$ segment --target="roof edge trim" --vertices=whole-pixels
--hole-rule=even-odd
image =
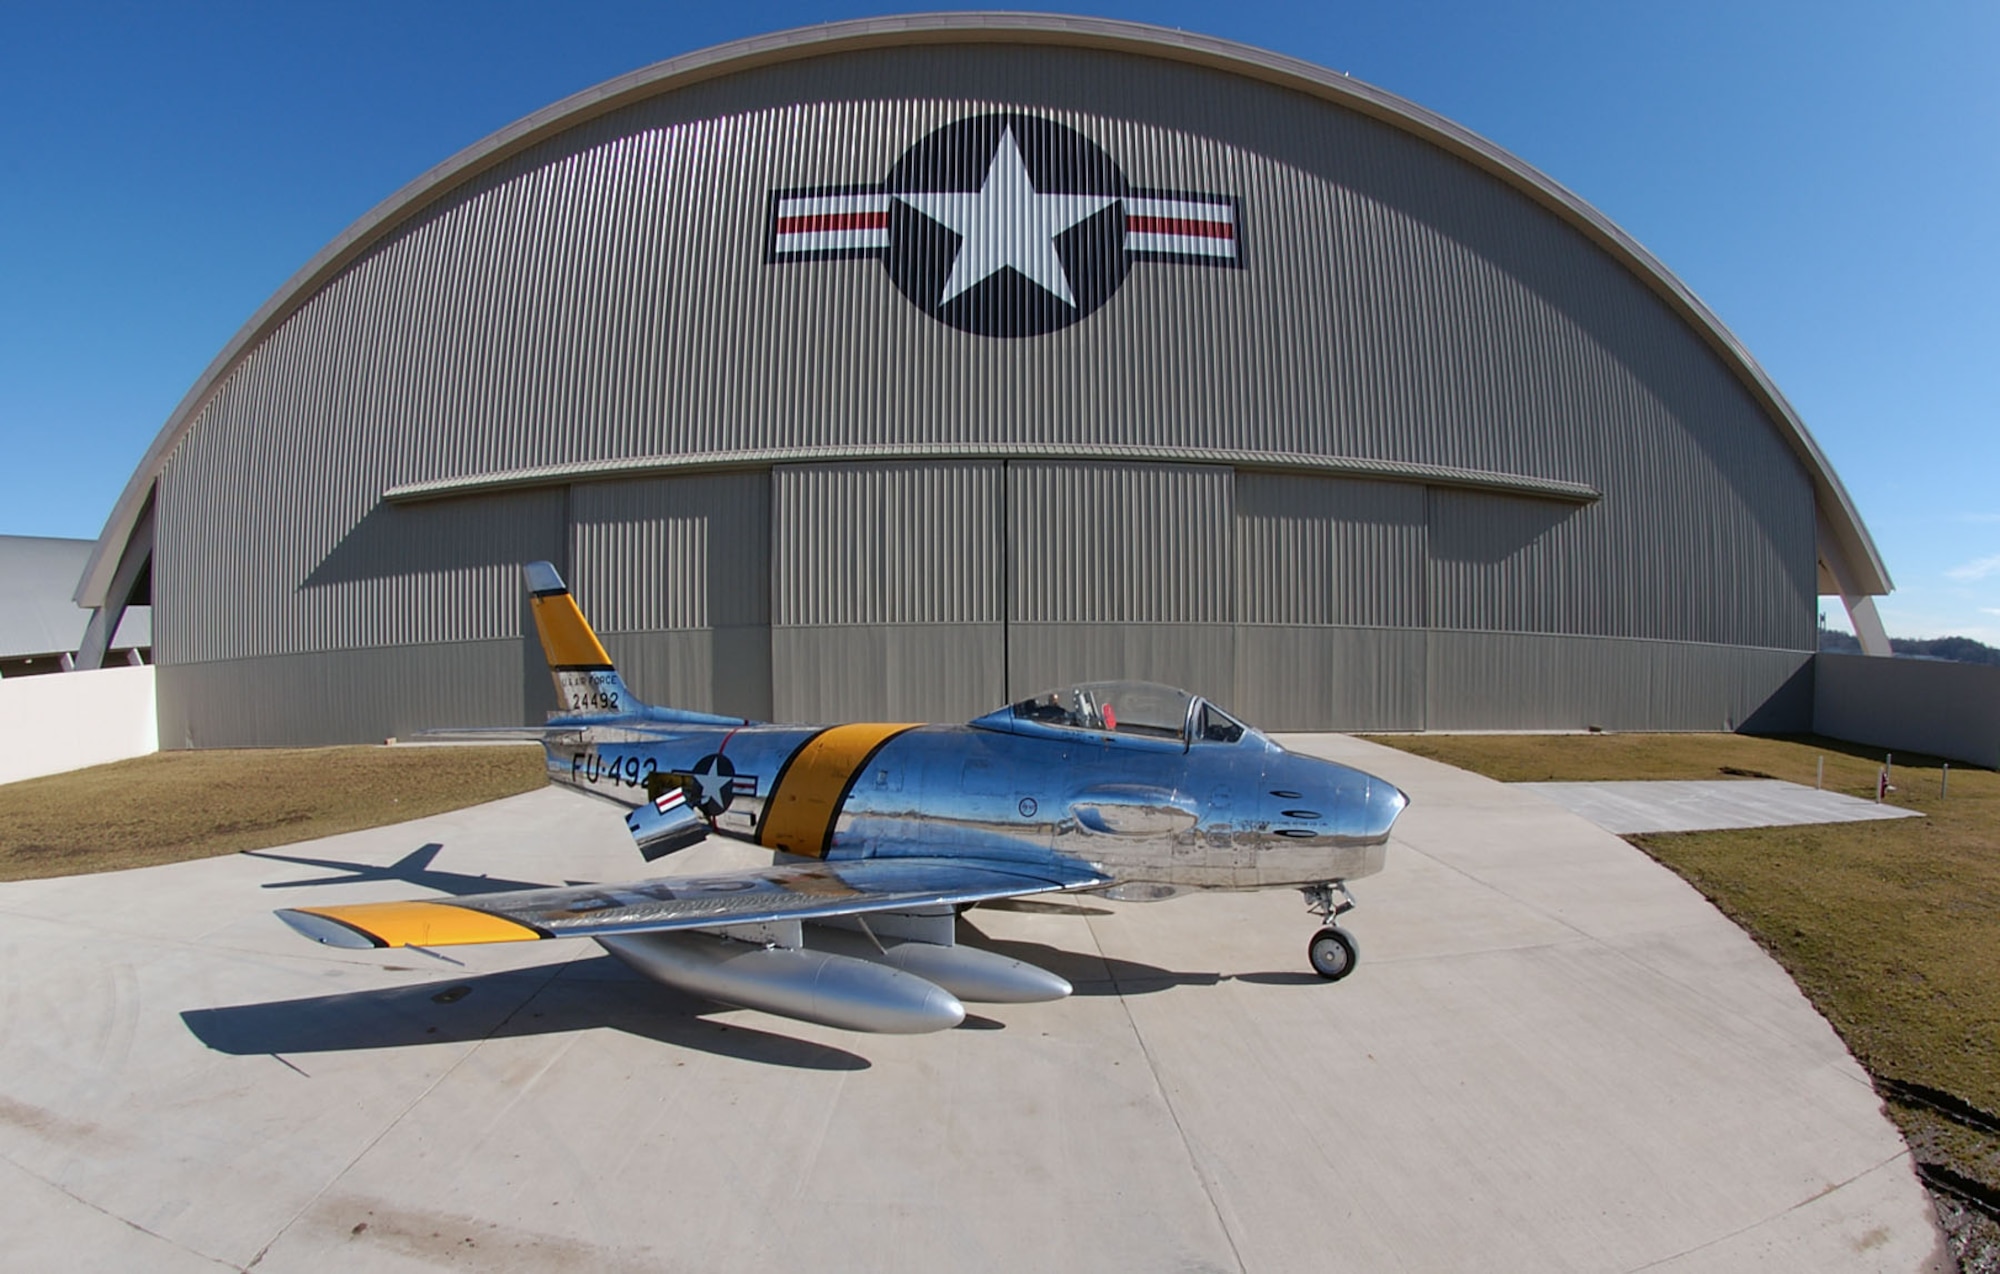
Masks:
[[[858,19],[772,33],[703,49],[629,72],[551,104],[475,143],[416,177],[357,220],[288,279],[217,354],[169,416],[113,507],[78,585],[74,600],[85,606],[101,606],[126,537],[168,456],[234,365],[328,282],[413,213],[474,176],[555,134],[649,96],[768,65],[878,47],[920,44],[1031,43],[1120,51],[1229,72],[1330,100],[1430,142],[1498,178],[1559,216],[1632,271],[1709,342],[1769,415],[1806,467],[1835,536],[1865,593],[1883,594],[1894,588],[1885,565],[1850,496],[1800,417],[1742,343],[1698,297],[1638,242],[1564,186],[1488,140],[1419,105],[1353,78],[1295,58],[1231,41],[1121,20],[1010,12],[967,12]]]
[[[866,445],[770,449],[625,458],[507,470],[391,486],[381,494],[385,503],[408,504],[559,484],[787,465],[868,461],[980,459],[1053,459],[1224,465],[1240,469],[1304,473],[1475,490],[1582,505],[1596,502],[1602,494],[1586,484],[1522,475],[1415,463],[1289,453],[1127,445],[1081,444],[1061,446],[998,444]]]

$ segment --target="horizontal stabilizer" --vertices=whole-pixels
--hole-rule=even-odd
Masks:
[[[708,835],[709,827],[689,798],[684,787],[675,782],[654,799],[643,803],[626,816],[626,823],[644,859],[650,862],[699,842]]]

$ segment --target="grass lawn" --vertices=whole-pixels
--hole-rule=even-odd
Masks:
[[[262,848],[436,814],[542,787],[546,780],[541,749],[520,746],[356,747],[310,749],[175,751],[0,786],[0,881],[107,871]]]
[[[1953,765],[1947,795],[1940,798],[1941,763],[1935,758],[1898,755],[1893,764],[1891,803],[1925,813],[1923,819],[1627,837],[1635,845],[1685,878],[1773,954],[1875,1078],[1935,1190],[1939,1167],[2000,1196],[2000,1049],[2000,773]],[[1823,756],[1826,788],[1871,799],[1882,752],[1817,738],[1768,739],[1734,735],[1379,735],[1374,741],[1506,781],[1771,777],[1812,785]]]

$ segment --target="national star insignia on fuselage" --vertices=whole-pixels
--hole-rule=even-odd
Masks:
[[[771,724],[648,705],[633,697],[552,564],[524,567],[534,619],[564,709],[525,733],[543,743],[552,780],[632,806],[626,824],[648,862],[717,834],[772,850],[773,865],[752,870],[420,900],[286,909],[277,914],[303,935],[334,946],[367,948],[590,937],[648,977],[710,999],[850,1029],[903,1032],[943,1029],[964,1020],[963,1001],[1014,1002],[1061,998],[1071,990],[1062,977],[1015,959],[955,943],[956,911],[979,903],[1061,891],[1090,891],[1116,900],[1150,901],[1198,890],[1300,889],[1325,923],[1308,946],[1313,969],[1336,981],[1355,967],[1355,942],[1333,919],[1353,905],[1344,882],[1380,870],[1389,833],[1407,798],[1392,785],[1358,770],[1290,752],[1196,695],[1146,682],[1094,682],[1034,696],[961,725],[858,723],[824,726]]]

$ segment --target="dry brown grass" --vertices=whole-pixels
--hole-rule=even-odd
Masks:
[[[171,752],[0,786],[0,881],[116,870],[261,848],[424,817],[538,788],[547,782],[540,749],[520,746],[359,747]]]
[[[2000,1112],[2000,773],[1953,765],[1946,797],[1940,798],[1941,762],[1934,758],[1897,755],[1890,802],[1925,813],[1922,819],[1630,837],[1634,844],[1685,878],[1771,952],[1869,1070],[1878,1077],[1941,1090],[1988,1112]],[[1823,756],[1827,788],[1872,799],[1881,752],[1831,740],[1637,734],[1633,735],[1552,735],[1380,736],[1375,741],[1507,781],[1721,778],[1735,771],[1811,784]],[[1891,1101],[1890,1107],[1922,1162],[1940,1163],[2000,1191],[2000,1138],[1963,1128],[1909,1101]]]

